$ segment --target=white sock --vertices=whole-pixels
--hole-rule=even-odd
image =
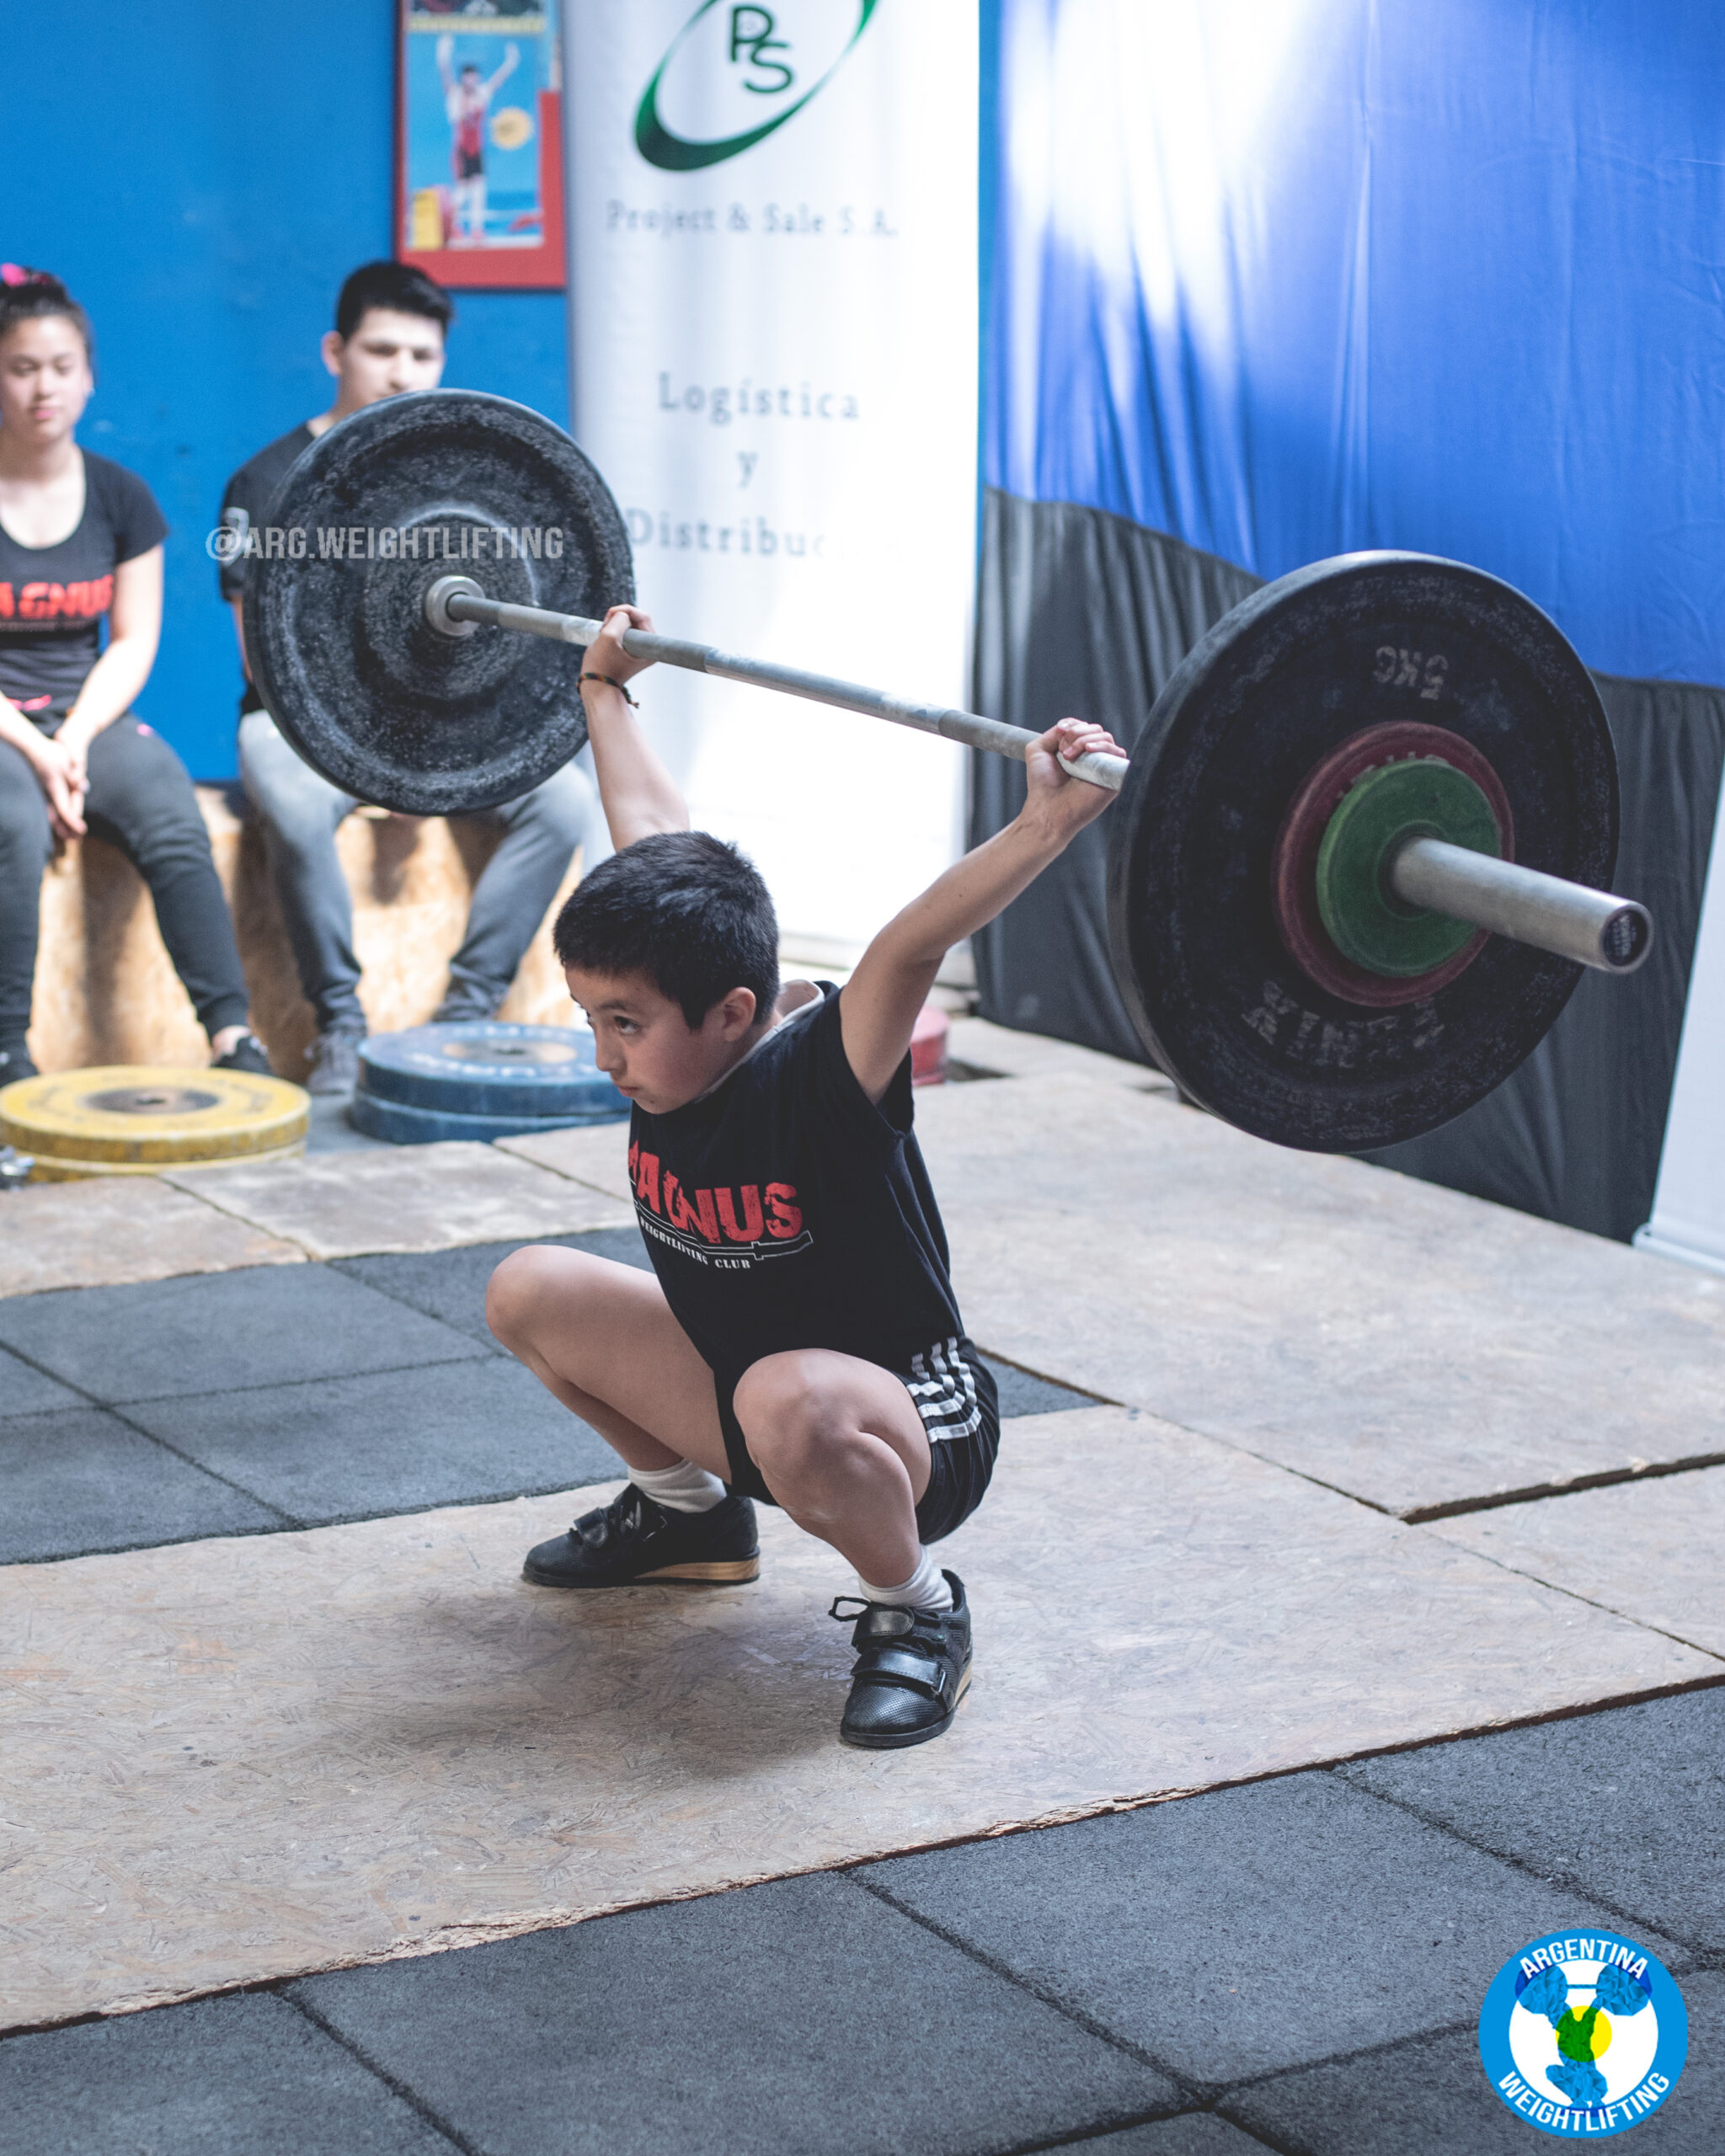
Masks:
[[[720,1504],[727,1493],[720,1479],[685,1459],[672,1467],[660,1470],[630,1470],[630,1481],[664,1508],[687,1513],[702,1513]]]
[[[916,1569],[908,1579],[896,1587],[883,1587],[868,1582],[858,1574],[858,1592],[864,1599],[875,1604],[927,1610],[935,1614],[952,1609],[953,1604],[951,1588],[933,1553],[924,1547]]]

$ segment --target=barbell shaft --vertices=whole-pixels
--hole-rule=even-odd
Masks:
[[[1404,842],[1390,865],[1387,880],[1398,899],[1593,968],[1620,974],[1635,970],[1646,957],[1653,937],[1652,918],[1639,904],[1439,841],[1421,837]],[[980,715],[919,702],[778,663],[750,659],[655,632],[629,629],[620,638],[626,650],[640,658],[803,697],[1022,760],[1039,735]],[[471,626],[489,626],[586,648],[602,631],[600,621],[489,599],[471,578],[451,574],[436,579],[426,592],[425,612],[431,627],[446,635],[471,633]],[[1062,764],[1073,775],[1117,792],[1130,768],[1126,759],[1094,753]]]
[[[660,634],[631,629],[620,640],[634,656],[808,699],[1024,760],[1039,735],[980,715],[911,701],[801,669],[743,657]],[[596,640],[603,624],[595,620],[490,600],[470,579],[451,576],[437,579],[425,595],[426,618],[445,634],[457,632],[443,623],[488,625],[585,647]],[[1108,790],[1119,792],[1129,767],[1125,759],[1101,753],[1060,761],[1069,773]]]
[[[1525,867],[1427,836],[1405,841],[1390,862],[1386,881],[1398,899],[1603,971],[1621,974],[1633,971],[1644,961],[1653,943],[1653,918],[1640,904],[1541,873]]]

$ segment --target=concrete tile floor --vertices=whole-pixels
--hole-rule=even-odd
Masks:
[[[1142,1811],[649,1908],[501,1942],[0,2041],[0,2148],[30,2156],[214,2156],[457,2148],[489,2156],[825,2156],[836,2148],[862,2156],[1012,2156],[1063,2146],[1106,2156],[1244,2156],[1255,2147],[1321,2156],[1512,2156],[1541,2146],[1489,2092],[1473,2031],[1485,1984],[1524,1940],[1580,1914],[1653,1944],[1663,1925],[1690,2015],[1690,2064],[1666,2108],[1637,2128],[1635,2146],[1667,2156],[1715,2156],[1725,2138],[1725,1938],[1692,1873],[1626,1872],[1611,1835],[1591,1836],[1557,1881],[1541,1854],[1502,1855],[1507,1794],[1523,1791],[1517,1817],[1550,1817],[1549,1794],[1603,1783],[1634,1757],[1649,1763],[1635,1812],[1669,1851],[1716,1834],[1722,1694],[1713,1691],[1204,1796]],[[1449,1817],[1438,1824],[1361,1778],[1444,1782]]]
[[[1534,2145],[1485,2087],[1472,2039],[1478,1995],[1495,1968],[1491,1879],[1540,1930],[1578,1906],[1605,1911],[1618,1929],[1666,1936],[1691,2010],[1690,2064],[1669,2107],[1638,2129],[1637,2148],[1716,2153],[1725,2138],[1725,1934],[1719,1892],[1722,1692],[1712,1689],[1186,1799],[1174,1805],[590,1921],[568,1930],[10,2038],[0,2045],[0,2151],[471,2149],[963,2148],[992,2156],[1065,2145],[1124,2156],[1237,2156],[1242,2150],[1506,2152]],[[35,1462],[8,1481],[14,1540],[110,1501],[134,1530],[104,1547],[211,1534],[200,1508],[249,1497],[131,1427],[132,1407],[99,1408],[58,1374],[0,1351],[0,1464]],[[445,1276],[361,1256],[330,1267],[470,1344],[439,1370],[483,1380],[489,1364],[472,1287],[504,1246],[446,1252]],[[1518,1569],[1621,1532],[1624,1502],[1660,1495],[1680,1537],[1688,1476],[1503,1513]],[[120,1275],[298,1260],[300,1251],[204,1219],[157,1260],[151,1231],[171,1193],[130,1196]],[[1100,2068],[1081,2047],[1039,2054],[1066,2063],[1028,2093],[1009,2055],[1029,2023],[1005,2010],[1002,1985],[1124,2061],[1149,2091],[1099,2111]],[[858,2013],[895,2038],[877,2079],[897,2102],[895,2140],[868,2139],[892,2105],[857,2088],[851,2055]],[[841,1930],[847,1951],[834,1973],[831,1906],[798,1931],[793,1892],[866,1897],[889,1922]],[[99,1203],[84,1199],[93,1234],[55,1270],[0,1276],[0,1294],[103,1277]],[[1206,2022],[1200,2004],[1243,1950],[1251,1955],[1260,2029],[1231,2007]],[[1062,1929],[1058,1881],[1073,1869],[1117,1882]],[[1100,1386],[1103,1376],[1008,1327],[999,1335],[1044,1368]],[[768,2038],[781,2020],[804,2047],[797,2088]],[[464,2042],[462,2016],[489,2017],[490,2047]],[[908,1931],[947,1950],[928,1964],[900,1946]],[[445,2030],[453,2073],[420,2033],[422,2021]],[[1573,1535],[1557,1515],[1578,1504],[1600,1513]],[[1254,2042],[1277,2063],[1233,2080]],[[943,1881],[944,1917],[909,1904]],[[957,1973],[932,2009],[928,1967]],[[1264,1188],[1263,1209],[1280,1218],[1287,1193]],[[1237,1313],[1251,1283],[1240,1277],[1226,1298]],[[1147,1074],[1104,1072],[1130,1092]],[[741,1997],[749,2024],[727,2048]],[[1139,1996],[1162,1983],[1170,2011]],[[1060,1844],[1087,1835],[1080,1864]]]

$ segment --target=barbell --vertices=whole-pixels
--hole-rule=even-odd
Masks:
[[[1556,1020],[1585,968],[1627,974],[1647,957],[1653,927],[1645,908],[1607,891],[1617,841],[1617,776],[1606,720],[1591,678],[1555,624],[1512,587],[1473,568],[1418,554],[1375,552],[1319,563],[1267,584],[1215,625],[1174,672],[1148,714],[1110,714],[1131,757],[1085,756],[1067,768],[1122,795],[1109,825],[1108,910],[1114,974],[1148,1054],[1194,1099],[1245,1130],[1305,1150],[1366,1150],[1422,1134],[1471,1107],[1518,1067]],[[411,814],[447,814],[496,805],[540,784],[584,745],[580,659],[609,607],[634,596],[626,524],[599,474],[563,431],[525,408],[478,392],[432,390],[373,404],[327,430],[291,468],[250,547],[244,625],[254,680],[276,724],[307,761],[355,797]],[[623,641],[638,656],[884,719],[1022,760],[1038,736],[1001,722],[658,633],[629,630]]]

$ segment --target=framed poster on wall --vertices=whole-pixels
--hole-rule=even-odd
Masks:
[[[506,0],[400,0],[397,93],[396,254],[450,287],[559,288],[565,282],[560,64],[555,0],[529,11]]]

